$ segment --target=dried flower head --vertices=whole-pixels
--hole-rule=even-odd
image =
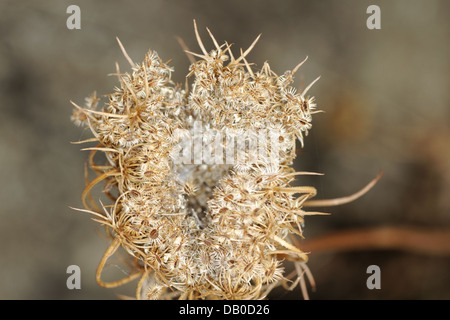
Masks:
[[[171,80],[172,67],[162,61],[155,51],[149,51],[141,64],[133,62],[119,43],[132,68],[130,73],[117,73],[120,83],[103,107],[98,109],[99,100],[95,94],[86,100],[84,108],[76,105],[72,118],[75,123],[89,127],[94,137],[87,142],[97,141],[97,146],[86,149],[91,151],[87,164],[98,176],[87,184],[81,198],[86,209],[79,209],[93,214],[96,221],[108,227],[113,241],[102,259],[97,272],[97,280],[102,286],[115,287],[140,276],[136,297],[154,299],[177,298],[186,299],[262,299],[275,287],[292,279],[292,286],[299,284],[306,296],[305,275],[313,281],[306,264],[309,256],[292,243],[296,237],[302,237],[302,227],[305,215],[321,213],[302,210],[317,190],[308,186],[290,186],[296,176],[310,173],[293,171],[292,164],[296,154],[296,138],[303,144],[303,138],[311,127],[311,115],[316,112],[314,98],[305,95],[310,87],[299,93],[292,85],[294,75],[303,63],[279,76],[266,63],[257,71],[246,59],[259,37],[235,58],[228,43],[219,45],[209,30],[214,49],[207,52],[195,25],[195,32],[202,53],[187,52],[192,61],[187,77],[192,81],[189,91]],[[117,282],[102,282],[101,273],[106,261],[121,245],[138,262],[135,273]],[[194,151],[188,154],[188,161],[199,154],[215,153],[222,148],[235,151],[231,156],[217,158],[211,163],[178,161],[182,143],[187,135]],[[106,183],[104,192],[114,202],[110,207],[93,201],[90,194],[93,187],[102,181]],[[215,133],[214,138],[196,134],[198,122]],[[295,274],[284,275],[284,261],[293,261]],[[93,158],[100,150],[106,157],[106,163],[98,165]],[[250,147],[256,139],[261,146],[257,157]],[[270,133],[264,136],[275,144],[261,144],[263,131]],[[242,136],[241,143],[234,144]]]

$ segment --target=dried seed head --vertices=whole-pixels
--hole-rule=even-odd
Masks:
[[[145,278],[150,273],[153,281],[140,281],[147,298],[203,298],[246,299],[261,298],[274,283],[282,284],[284,267],[280,255],[296,261],[306,261],[307,255],[289,243],[291,234],[303,235],[299,220],[303,221],[302,203],[316,194],[312,187],[290,187],[293,177],[292,163],[296,155],[295,142],[296,138],[303,142],[303,136],[311,127],[311,114],[315,108],[314,99],[297,92],[292,86],[293,76],[301,64],[278,77],[266,62],[260,70],[255,70],[246,57],[258,39],[238,57],[234,57],[228,44],[219,45],[209,30],[215,49],[207,52],[195,26],[195,31],[202,53],[189,53],[191,58],[200,57],[190,65],[188,77],[192,79],[190,91],[186,92],[170,80],[173,69],[161,60],[155,51],[149,51],[141,64],[135,64],[124,52],[132,67],[132,72],[119,75],[120,84],[102,108],[97,109],[99,99],[94,95],[87,99],[85,109],[77,106],[72,117],[74,123],[88,125],[98,143],[90,159],[90,166],[100,176],[87,185],[82,197],[87,209],[93,213],[100,222],[110,227],[116,238],[134,258],[139,259]],[[231,158],[232,163],[177,163],[175,157],[181,140],[196,133],[195,121],[201,121],[205,128],[218,132],[228,137],[209,149],[204,146],[200,153],[217,148],[234,146],[234,139],[246,136]],[[102,180],[114,187],[118,193],[113,210],[102,212],[89,196],[93,186]],[[258,158],[248,148],[263,129],[272,132],[278,147],[265,147]],[[106,163],[98,166],[94,161],[94,155],[98,150],[106,154]],[[200,137],[193,140],[204,144],[206,138]],[[114,246],[105,258],[114,252],[117,246],[115,241]],[[301,194],[302,202],[295,194]]]

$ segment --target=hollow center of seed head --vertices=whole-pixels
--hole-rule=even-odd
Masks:
[[[212,198],[214,189],[225,175],[228,174],[233,166],[226,164],[214,164],[210,165],[202,164],[197,165],[193,164],[189,164],[176,167],[179,181],[184,187],[184,194],[186,198],[186,202],[185,207],[187,214],[193,216],[197,222],[198,226],[202,229],[208,224],[208,201]]]

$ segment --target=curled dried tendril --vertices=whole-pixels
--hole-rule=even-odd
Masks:
[[[246,58],[260,37],[236,58],[227,42],[220,46],[208,28],[214,47],[209,53],[203,44],[194,21],[196,37],[202,53],[187,52],[192,63],[187,78],[192,81],[189,90],[171,80],[173,68],[161,60],[155,51],[149,51],[141,64],[133,62],[119,41],[120,46],[132,69],[131,73],[121,73],[118,67],[116,73],[120,83],[103,107],[99,107],[99,99],[95,93],[87,99],[84,108],[74,103],[73,121],[90,129],[94,137],[80,142],[96,142],[95,146],[83,149],[90,151],[86,166],[86,186],[82,194],[83,211],[92,214],[95,221],[107,227],[112,242],[102,258],[96,274],[98,283],[105,287],[115,287],[139,278],[136,293],[137,299],[264,299],[273,288],[282,285],[290,290],[299,285],[307,299],[306,277],[314,287],[314,280],[307,266],[308,254],[292,243],[302,238],[302,226],[306,215],[325,213],[304,211],[304,207],[340,204],[347,200],[309,200],[317,194],[315,187],[291,185],[296,176],[315,173],[293,171],[292,165],[296,155],[296,139],[302,143],[311,126],[312,114],[317,112],[313,97],[306,96],[311,85],[300,93],[291,85],[295,74],[303,63],[279,76],[265,62],[260,70],[255,70]],[[198,120],[211,129],[237,136],[244,131],[277,130],[279,148],[265,151],[265,156],[255,158],[241,149],[237,152],[242,158],[234,163],[200,164],[186,164],[175,161],[174,154],[183,138],[180,132],[192,133]],[[121,246],[135,262],[135,270],[125,278],[114,282],[104,282],[100,275],[107,261]],[[95,202],[91,194],[93,188],[101,182],[105,183],[104,193],[111,201],[110,205]],[[294,266],[292,273],[285,275],[285,264],[289,260]],[[107,160],[100,165],[95,158],[100,151]],[[92,181],[88,179],[88,166],[97,176]]]

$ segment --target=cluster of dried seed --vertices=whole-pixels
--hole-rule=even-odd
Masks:
[[[132,73],[118,74],[120,84],[103,108],[98,108],[98,98],[94,95],[87,99],[85,107],[76,106],[72,117],[75,123],[88,126],[94,135],[89,141],[97,141],[97,146],[90,148],[89,166],[99,175],[88,183],[82,195],[85,211],[92,213],[97,221],[109,227],[114,240],[101,261],[97,274],[97,280],[102,286],[113,287],[140,276],[137,292],[137,298],[182,298],[256,299],[265,297],[271,289],[287,280],[284,274],[283,259],[294,261],[297,278],[292,281],[304,285],[304,273],[309,274],[306,265],[307,255],[291,243],[291,236],[302,236],[303,219],[307,212],[301,210],[307,200],[316,194],[313,187],[294,187],[290,185],[297,175],[307,173],[295,172],[291,167],[295,154],[295,142],[298,138],[303,144],[303,134],[307,134],[315,106],[313,99],[305,96],[309,87],[300,94],[291,85],[295,73],[302,64],[278,77],[265,62],[260,71],[254,71],[246,59],[255,42],[236,59],[228,44],[219,45],[211,34],[215,49],[207,52],[195,28],[202,54],[188,53],[192,57],[201,58],[190,66],[189,80],[193,78],[189,93],[171,80],[172,68],[162,61],[154,50],[147,53],[142,64],[136,64],[124,53],[132,67]],[[244,131],[268,129],[278,133],[279,148],[266,151],[263,157],[244,156],[239,162],[212,164],[182,164],[173,160],[183,136],[180,132],[192,132],[195,121],[200,121],[209,128],[238,135]],[[136,272],[125,279],[109,283],[103,282],[100,276],[106,261],[121,245],[138,262]],[[109,206],[98,205],[91,197],[91,189],[101,181],[107,182],[104,191],[114,202]],[[102,165],[95,164],[94,157],[99,150],[106,155],[106,163]]]

